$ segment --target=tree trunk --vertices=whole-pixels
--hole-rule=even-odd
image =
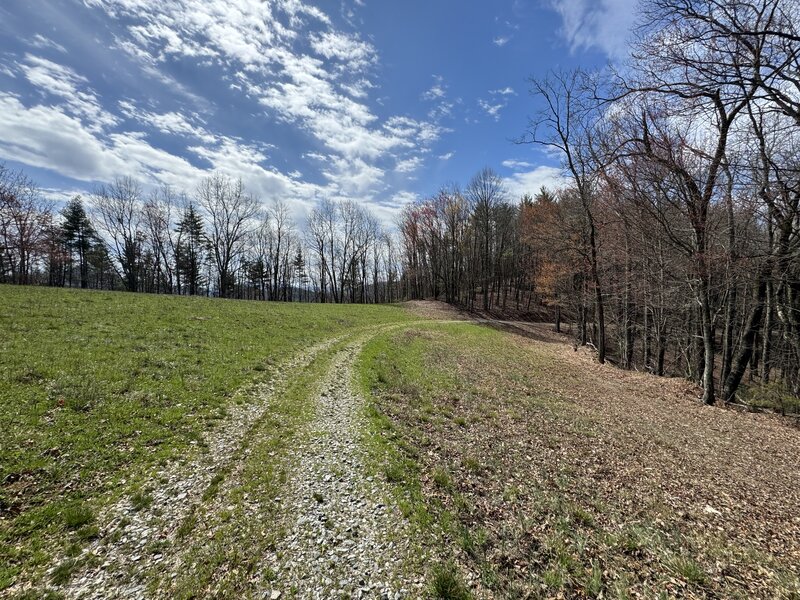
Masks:
[[[723,394],[725,403],[735,401],[735,395],[753,353],[756,338],[763,314],[767,285],[767,278],[762,272],[754,293],[754,305],[751,310],[742,338],[742,342],[735,358],[732,363],[730,371],[725,381]]]
[[[703,382],[703,404],[709,405],[713,405],[715,401],[714,368],[715,356],[714,335],[709,293],[707,282],[704,281],[702,286],[701,305],[701,317],[704,357]]]
[[[766,384],[770,382],[771,360],[771,344],[772,318],[773,306],[772,308],[773,287],[771,279],[767,281],[765,293],[764,321],[762,347],[761,368],[761,375],[762,383]]]

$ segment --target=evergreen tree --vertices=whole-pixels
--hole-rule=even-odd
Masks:
[[[178,288],[180,293],[182,285],[188,295],[197,295],[203,283],[202,271],[205,257],[206,239],[202,218],[191,202],[185,210],[181,219],[177,226],[178,240],[176,251],[176,269],[178,276]]]
[[[61,235],[72,261],[73,256],[77,256],[80,281],[80,286],[84,289],[88,287],[88,269],[89,265],[87,257],[93,245],[97,240],[97,236],[85,210],[80,196],[75,196],[68,203],[62,212],[63,222],[61,226]],[[70,284],[72,280],[72,269],[70,265]]]
[[[305,260],[302,252],[302,248],[298,245],[296,254],[293,261],[293,267],[300,290],[299,291],[301,299],[304,292],[307,292],[307,287],[309,282],[309,278],[307,273]]]

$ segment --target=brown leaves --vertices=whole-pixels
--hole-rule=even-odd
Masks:
[[[576,353],[566,344],[541,343],[519,336],[475,336],[474,347],[465,347],[463,338],[431,339],[440,369],[456,369],[462,382],[456,403],[452,396],[432,397],[435,413],[454,416],[420,422],[412,418],[414,410],[400,395],[383,407],[403,429],[412,446],[424,438],[432,442],[420,455],[425,491],[442,503],[441,510],[455,516],[456,525],[449,530],[449,552],[458,547],[462,563],[472,571],[486,595],[565,597],[613,596],[622,590],[634,597],[653,597],[663,590],[673,597],[773,597],[800,592],[800,520],[795,509],[800,505],[799,432],[771,418],[700,406],[685,382],[624,371],[595,363],[585,352]],[[436,487],[429,474],[446,464],[454,485],[450,493]],[[533,334],[547,336],[546,326],[530,325]],[[455,415],[469,423],[467,428],[452,426]],[[476,535],[482,539],[481,552],[474,552]]]

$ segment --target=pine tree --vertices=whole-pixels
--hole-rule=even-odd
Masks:
[[[197,295],[203,284],[202,271],[205,257],[206,239],[202,218],[191,202],[185,210],[176,230],[178,234],[178,243],[176,249],[176,269],[178,276],[178,285],[179,293],[182,285],[187,287],[186,292],[190,295]]]
[[[88,269],[89,265],[87,257],[93,245],[99,240],[85,210],[80,196],[75,196],[68,203],[62,212],[63,222],[61,226],[61,235],[70,255],[70,261],[73,255],[77,255],[80,278],[80,286],[84,289],[88,287]],[[70,268],[70,284],[72,277],[72,272]]]
[[[301,247],[299,245],[293,262],[293,268],[295,272],[300,289],[300,293],[302,296],[303,291],[307,289],[309,278],[306,271],[306,266]]]

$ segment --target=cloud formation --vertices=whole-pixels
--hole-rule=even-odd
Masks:
[[[627,55],[630,29],[635,25],[637,0],[551,0],[551,6],[562,18],[562,34],[573,51],[599,49],[612,59],[620,59]]]
[[[496,121],[499,121],[501,111],[508,106],[510,97],[517,94],[511,87],[507,87],[489,91],[490,99],[479,99],[478,104],[480,108]]]
[[[445,130],[432,119],[416,119],[403,114],[378,117],[370,102],[379,61],[375,47],[355,33],[341,31],[326,12],[301,0],[173,0],[84,0],[84,5],[111,24],[114,50],[178,100],[169,102],[130,92],[120,99],[105,98],[94,87],[93,74],[80,72],[52,52],[63,54],[65,47],[39,34],[27,44],[48,54],[27,53],[2,67],[6,77],[22,77],[38,93],[34,96],[6,92],[0,94],[0,156],[50,170],[68,178],[89,182],[106,181],[118,175],[130,175],[190,189],[214,168],[242,177],[252,190],[265,196],[307,202],[315,197],[352,197],[370,203],[388,194],[386,174],[392,172],[394,185],[411,180]],[[312,149],[287,162],[305,161],[305,165],[280,166],[272,156],[271,140],[255,141],[220,133],[216,121],[220,113],[218,94],[212,99],[198,94],[198,86],[186,87],[174,73],[187,70],[193,71],[192,82],[216,79],[231,102],[257,122],[267,120],[286,127],[286,135],[304,136],[303,144]]]
[[[547,166],[539,166],[532,169],[519,171],[503,179],[509,198],[513,201],[517,201],[526,194],[535,196],[543,186],[550,190],[556,190],[564,187],[567,183],[559,168]],[[518,167],[529,168],[531,164],[515,161],[508,161]]]

